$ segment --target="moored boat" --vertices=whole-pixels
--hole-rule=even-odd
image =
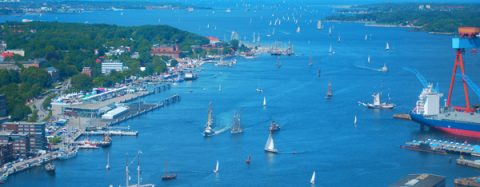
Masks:
[[[45,170],[48,172],[53,174],[54,172],[55,174],[55,165],[52,163],[50,162],[45,165]]]

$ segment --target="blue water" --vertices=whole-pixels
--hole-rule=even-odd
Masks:
[[[113,137],[114,143],[110,148],[90,151],[80,151],[75,159],[56,162],[57,174],[51,177],[40,167],[10,177],[5,186],[93,186],[124,185],[124,169],[126,154],[131,162],[139,149],[141,151],[142,181],[160,186],[308,186],[311,174],[315,169],[317,176],[317,186],[386,186],[411,173],[433,173],[446,176],[448,186],[453,186],[453,178],[479,175],[478,171],[448,162],[450,156],[425,154],[399,149],[400,144],[413,139],[434,138],[462,141],[466,139],[428,131],[422,133],[416,123],[392,119],[393,113],[403,113],[412,109],[422,86],[412,73],[405,71],[404,67],[416,69],[424,75],[428,81],[438,83],[441,92],[445,92],[448,88],[455,53],[450,47],[450,36],[434,35],[397,28],[366,27],[355,23],[324,23],[325,27],[334,26],[333,35],[329,37],[326,29],[319,31],[315,29],[316,20],[332,12],[327,6],[312,6],[302,13],[301,32],[295,33],[296,26],[291,23],[282,23],[273,36],[267,37],[273,30],[268,24],[272,15],[291,15],[293,11],[297,16],[301,13],[285,8],[259,8],[246,12],[241,9],[233,9],[229,15],[221,9],[189,12],[184,11],[160,10],[151,11],[141,10],[118,12],[93,12],[81,14],[61,14],[0,17],[0,21],[30,19],[47,21],[105,23],[124,25],[167,24],[207,36],[211,35],[227,39],[234,30],[250,42],[253,32],[261,33],[262,42],[266,44],[276,41],[292,41],[298,56],[279,58],[283,65],[279,70],[276,66],[276,57],[262,56],[252,60],[238,59],[237,65],[231,68],[218,67],[208,64],[203,66],[197,81],[178,84],[167,92],[143,98],[144,102],[156,102],[165,97],[177,93],[183,97],[181,102],[125,122],[120,126],[129,126],[140,131],[139,137]],[[399,106],[393,110],[375,111],[358,106],[357,101],[371,101],[371,94],[377,90],[390,95],[392,101]],[[283,129],[273,137],[280,153],[276,155],[265,154],[263,148],[268,135],[268,123],[274,118]],[[213,103],[213,110],[218,130],[224,132],[210,138],[204,138],[201,134],[206,120],[209,101]],[[468,74],[474,82],[480,80],[479,57],[468,53],[465,58]],[[226,128],[230,126],[234,111],[241,111],[244,134],[232,136]],[[171,170],[179,174],[175,181],[162,182],[160,178],[167,162]],[[454,104],[463,105],[463,92],[456,86]],[[329,80],[332,84],[334,96],[329,102],[324,99]],[[136,181],[136,163],[130,163],[131,183]],[[106,152],[110,152],[111,170],[105,172]],[[211,172],[217,159],[220,163],[220,173],[216,175]],[[386,62],[390,71],[384,74],[374,70],[381,67]],[[387,40],[391,45],[392,51],[387,54],[384,49]],[[337,53],[332,56],[327,53],[330,43]],[[249,167],[244,162],[248,155],[252,155],[252,162]],[[358,128],[353,127],[354,115],[358,115]],[[264,109],[261,105],[264,95],[269,105]],[[372,34],[371,40],[364,41],[365,33]],[[313,57],[313,67],[307,65],[309,56]],[[255,93],[256,87],[263,88],[264,93]],[[371,64],[366,63],[368,54],[373,59]],[[316,76],[317,68],[321,68],[321,77]],[[474,103],[478,103],[478,98],[471,93]],[[341,43],[335,42],[339,34],[342,39]]]

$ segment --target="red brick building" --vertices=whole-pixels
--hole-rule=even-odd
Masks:
[[[167,56],[173,58],[179,58],[181,53],[181,51],[178,45],[177,44],[175,45],[161,45],[153,46],[151,50],[151,55],[154,56]]]

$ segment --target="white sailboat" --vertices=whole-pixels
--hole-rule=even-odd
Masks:
[[[263,102],[263,106],[266,107],[267,105],[266,97],[264,96]]]
[[[378,71],[383,72],[388,72],[388,68],[385,63],[384,66],[379,69]]]
[[[340,43],[341,41],[341,36],[338,36],[337,41],[337,43]]]
[[[214,173],[218,173],[219,171],[219,162],[217,159],[216,164],[216,165],[213,171]]]
[[[369,35],[365,34],[364,39],[365,41],[368,40],[368,36]]]
[[[300,27],[297,27],[296,32],[299,33],[300,33]]]
[[[315,176],[316,174],[314,170],[311,178],[310,181],[310,182],[312,185],[315,184]]]
[[[390,46],[388,42],[386,44],[385,50],[388,50],[386,51],[390,50]]]
[[[328,34],[331,35],[332,33],[332,27],[329,27],[329,29]]]
[[[371,63],[371,59],[370,54],[367,59],[367,62],[370,63]]]
[[[335,51],[333,49],[332,45],[330,45],[329,49],[328,53],[329,51],[329,54],[333,54],[331,55],[335,54]]]
[[[318,20],[317,23],[317,29],[319,30],[323,28],[322,25],[322,24],[321,20]]]
[[[110,169],[109,156],[109,152],[107,152],[107,159],[106,170],[109,170]]]
[[[357,124],[357,115],[355,115],[354,118],[354,125],[356,128]]]
[[[275,148],[273,139],[272,137],[272,134],[270,133],[265,146],[264,150],[267,152],[273,153],[277,153],[279,151]]]

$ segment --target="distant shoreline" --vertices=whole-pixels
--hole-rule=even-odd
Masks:
[[[442,35],[452,35],[456,33],[448,32],[430,32],[422,30],[420,30],[424,27],[419,26],[407,25],[389,24],[384,24],[378,23],[371,21],[351,21],[333,20],[325,20],[325,22],[338,22],[353,23],[357,23],[362,24],[367,27],[374,27],[393,28],[405,28],[416,29],[416,31],[425,32],[429,34]]]

